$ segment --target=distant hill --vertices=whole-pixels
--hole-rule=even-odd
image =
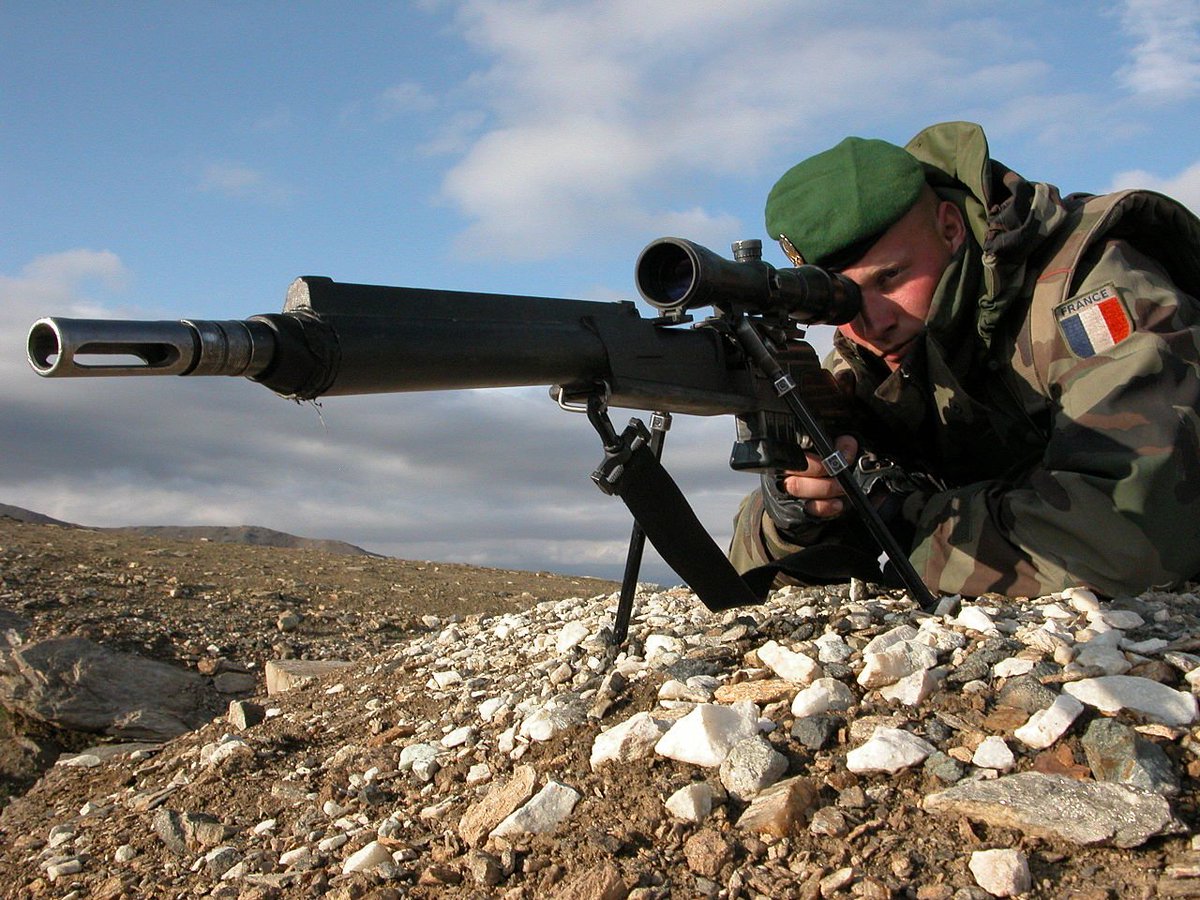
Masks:
[[[38,524],[56,525],[64,527],[80,527],[75,525],[46,516],[42,514],[18,507],[0,503],[0,516],[5,516],[20,521]]]
[[[259,546],[294,549],[308,549],[343,555],[380,556],[355,545],[337,540],[306,538],[258,526],[127,526],[107,528],[94,528],[87,526],[90,530],[135,534],[177,540],[245,544]],[[85,527],[55,519],[27,509],[0,503],[0,514],[20,521],[74,528]]]

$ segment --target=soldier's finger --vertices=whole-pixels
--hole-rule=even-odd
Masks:
[[[787,476],[783,481],[784,490],[790,495],[807,500],[825,500],[843,496],[845,492],[841,485],[834,478],[823,476]]]
[[[840,515],[844,508],[844,501],[837,499],[830,499],[826,500],[810,500],[805,503],[805,511],[810,515],[817,518],[831,518]]]

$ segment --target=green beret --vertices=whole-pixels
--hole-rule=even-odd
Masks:
[[[880,235],[913,207],[925,182],[922,165],[903,148],[881,140],[848,137],[831,149],[807,159],[788,170],[771,189],[765,206],[766,231],[787,249],[790,242],[804,262],[831,267],[850,265],[865,253]]]

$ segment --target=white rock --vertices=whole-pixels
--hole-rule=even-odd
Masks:
[[[46,875],[49,881],[53,882],[64,876],[76,874],[82,871],[83,865],[81,860],[77,857],[73,857],[60,862],[48,865],[45,869]]]
[[[693,782],[673,793],[665,802],[665,807],[673,816],[687,822],[698,823],[704,820],[711,814],[713,803],[713,790],[706,782]]]
[[[932,647],[941,652],[947,652],[959,649],[966,646],[968,639],[962,634],[944,626],[932,617],[922,621],[917,634],[913,639],[914,642]]]
[[[908,706],[917,706],[930,696],[937,688],[940,681],[931,669],[921,669],[902,678],[893,684],[880,688],[879,692],[880,696],[887,700],[892,700]]]
[[[654,718],[647,712],[643,711],[599,734],[594,740],[591,752],[590,765],[593,772],[606,762],[624,762],[652,755],[656,744],[668,730],[668,723]]]
[[[1086,613],[1099,610],[1101,605],[1096,593],[1081,587],[1074,587],[1063,591],[1061,595],[1062,599],[1069,603],[1072,607],[1080,612]]]
[[[791,712],[796,718],[819,714],[832,710],[845,710],[851,708],[856,702],[856,697],[849,687],[839,680],[831,678],[819,678],[809,686],[798,692],[791,705]]]
[[[969,868],[977,884],[986,891],[996,897],[1012,897],[1029,891],[1032,885],[1031,876],[1026,856],[1023,852],[1013,849],[993,849],[973,852],[969,864]]]
[[[1096,640],[1083,646],[1073,661],[1076,665],[1100,670],[1106,675],[1120,675],[1130,670],[1133,666],[1120,650],[1103,642]]]
[[[700,704],[672,726],[655,745],[654,751],[657,755],[706,767],[718,767],[738,741],[757,735],[759,715],[757,707],[752,702],[743,701],[729,706],[710,704]]]
[[[971,606],[963,609],[958,616],[950,620],[950,624],[962,628],[987,634],[997,634],[998,630],[992,617],[982,609],[978,607]]]
[[[1022,675],[1027,673],[1033,669],[1035,664],[1033,660],[1019,658],[1017,657],[1012,657],[998,661],[993,667],[993,676],[1007,678]]]
[[[651,634],[644,640],[644,656],[648,662],[653,661],[667,655],[675,655],[683,652],[685,647],[682,641],[672,635],[662,634]]]
[[[862,650],[863,655],[880,653],[895,645],[912,640],[918,636],[918,629],[910,625],[902,625],[878,635],[865,645]]]
[[[695,703],[711,702],[714,690],[705,683],[689,679],[687,683],[674,679],[667,679],[660,688],[657,696],[660,701],[679,701]]]
[[[432,680],[436,688],[443,690],[462,681],[462,677],[460,673],[454,670],[437,671],[432,674]]]
[[[580,722],[584,714],[577,709],[551,702],[533,711],[521,724],[518,734],[533,741],[542,742],[547,741],[569,729]]]
[[[130,844],[123,844],[114,851],[114,860],[119,863],[125,863],[130,861],[136,857],[136,851]]]
[[[76,755],[60,757],[55,764],[68,767],[93,768],[100,765],[102,761],[100,757],[93,754],[81,753]]]
[[[1035,712],[1026,723],[1014,731],[1014,736],[1024,744],[1034,749],[1044,749],[1055,743],[1069,728],[1083,710],[1083,705],[1076,699],[1068,694],[1060,694],[1049,708]]]
[[[478,713],[481,719],[486,723],[490,723],[500,710],[507,707],[505,700],[501,697],[490,698],[479,705],[478,709]]]
[[[206,745],[201,749],[200,760],[202,765],[217,766],[226,760],[236,756],[253,757],[255,753],[252,747],[240,739],[234,738],[216,743]]]
[[[1082,680],[1064,685],[1063,690],[1085,704],[1110,713],[1128,709],[1141,713],[1153,721],[1172,726],[1187,726],[1197,719],[1197,701],[1195,696],[1189,693],[1175,690],[1151,679],[1125,675],[1112,675]]]
[[[565,625],[558,635],[555,648],[558,655],[564,654],[581,643],[589,636],[590,630],[587,625],[579,621],[572,621]]]
[[[1014,755],[1003,738],[996,736],[989,736],[980,743],[972,757],[972,762],[975,766],[1003,771],[1011,769],[1015,762]]]
[[[1078,640],[1088,646],[1099,647],[1117,648],[1125,639],[1124,631],[1101,625],[1097,625],[1079,632]]]
[[[844,662],[852,656],[854,651],[837,632],[826,632],[815,640],[818,650],[818,660],[822,663],[837,663]]]
[[[934,747],[920,737],[900,729],[882,726],[876,728],[872,736],[866,743],[847,754],[846,763],[848,769],[855,773],[876,772],[885,772],[893,774],[903,769],[919,764],[935,751]]]
[[[911,641],[904,641],[888,647],[882,651],[873,653],[863,652],[864,666],[857,679],[859,685],[869,689],[896,683],[903,678],[921,670],[931,668],[937,665],[937,652],[929,646]]]
[[[1170,645],[1170,642],[1161,638],[1150,638],[1142,641],[1136,641],[1122,640],[1119,645],[1121,649],[1141,655],[1150,655],[1159,653]]]
[[[342,868],[342,873],[347,874],[366,870],[387,862],[391,862],[391,854],[386,846],[377,841],[371,841],[346,859]]]
[[[772,640],[761,646],[757,651],[759,659],[782,679],[799,684],[808,684],[823,675],[822,669],[816,661],[805,655],[788,649]]]
[[[326,853],[338,849],[346,844],[349,840],[349,835],[344,832],[339,832],[322,839],[317,844],[317,850],[322,853]]]
[[[572,788],[557,781],[550,781],[525,804],[505,818],[491,833],[490,837],[495,837],[533,833],[546,833],[552,831],[562,822],[568,818],[581,795]]]
[[[458,747],[474,740],[477,734],[475,726],[465,725],[448,732],[441,740],[441,745],[448,749]]]
[[[287,868],[299,864],[302,866],[306,865],[312,858],[312,849],[306,846],[302,846],[284,852],[279,857],[279,865],[286,869]]]
[[[1130,630],[1140,627],[1144,624],[1144,620],[1138,613],[1128,610],[1098,609],[1088,613],[1087,618],[1091,625],[1102,624],[1112,629]]]
[[[407,771],[420,761],[434,761],[439,754],[438,748],[430,744],[424,743],[406,745],[401,751],[398,763],[399,771]]]
[[[1060,648],[1070,646],[1071,641],[1064,639],[1041,628],[1034,628],[1017,635],[1018,639],[1028,647],[1045,655],[1053,656]]]

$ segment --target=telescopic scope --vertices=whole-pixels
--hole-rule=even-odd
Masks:
[[[861,296],[858,286],[846,276],[811,265],[778,269],[761,260],[761,241],[740,241],[734,244],[735,260],[729,260],[698,244],[681,238],[665,237],[650,243],[642,250],[635,267],[635,280],[638,290],[647,302],[668,315],[677,316],[690,309],[712,306],[724,311],[786,316],[805,324],[843,324],[855,318],[861,309]]]

